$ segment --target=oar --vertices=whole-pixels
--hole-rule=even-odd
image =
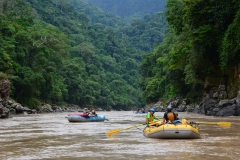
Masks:
[[[224,127],[230,127],[231,125],[231,123],[229,122],[190,122],[190,124],[203,124],[212,125],[216,125]]]
[[[130,126],[130,127],[119,129],[109,130],[107,133],[107,135],[112,136],[110,135],[117,134],[122,131],[125,130],[132,129],[130,128],[135,128],[141,126],[146,125],[146,123],[144,124],[138,124],[134,126]],[[156,120],[158,121],[154,121],[149,124],[152,125],[160,121],[161,120]]]
[[[159,120],[151,122],[150,124],[149,122],[149,126],[152,126],[157,125],[159,125],[157,126],[162,125],[162,123],[163,119],[159,119]]]
[[[107,135],[110,135],[117,134],[122,131],[125,130],[132,129],[130,128],[135,128],[146,124],[139,124],[137,125],[125,128],[119,129],[109,130],[107,133]]]

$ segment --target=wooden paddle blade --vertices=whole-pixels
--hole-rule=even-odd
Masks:
[[[107,132],[107,135],[119,134],[118,133],[122,130],[118,129],[114,129],[116,130],[111,130]]]

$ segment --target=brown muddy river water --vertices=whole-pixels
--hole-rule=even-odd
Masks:
[[[179,118],[186,118],[191,121],[216,122],[226,121],[232,123],[232,127],[223,127],[215,125],[208,125],[202,124],[198,126],[201,135],[201,139],[182,139],[178,140],[174,139],[170,140],[164,139],[153,139],[144,137],[143,132],[144,126],[123,131],[111,137],[107,137],[106,132],[113,129],[130,127],[139,124],[143,124],[145,120],[145,115],[135,114],[131,111],[114,111],[110,112],[98,112],[98,114],[104,114],[110,121],[100,122],[69,123],[66,117],[67,113],[42,114],[30,115],[22,115],[7,119],[0,119],[0,160],[30,160],[34,159],[55,160],[93,160],[98,159],[119,160],[123,159],[134,160],[167,160],[171,159],[176,160],[240,160],[240,117],[216,117],[187,113],[179,113]],[[163,112],[156,112],[155,115],[162,119]]]

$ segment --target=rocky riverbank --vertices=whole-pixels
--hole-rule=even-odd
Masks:
[[[29,114],[44,113],[63,112],[76,112],[81,111],[84,109],[79,106],[75,105],[70,105],[72,104],[65,106],[51,105],[43,103],[35,107],[37,109],[31,109],[25,106],[23,106],[19,103],[15,102],[15,101],[10,99],[9,94],[10,96],[10,82],[7,78],[3,77],[0,77],[0,118],[8,118],[16,114],[25,114],[23,113]],[[95,108],[96,111],[102,111],[102,109],[100,108]]]
[[[205,92],[204,96],[201,102],[197,103],[190,103],[189,99],[184,99],[179,97],[175,97],[175,98],[167,102],[167,104],[172,103],[174,108],[174,112],[190,112],[208,115],[211,116],[240,116],[240,90],[237,96],[233,98],[228,98],[230,94],[227,92],[227,88],[230,88],[224,85],[220,85],[217,87],[207,81],[205,85],[204,84]],[[10,88],[10,84],[9,80],[5,78],[0,78],[0,118],[6,118],[10,117],[10,115],[26,113],[29,114],[41,113],[64,112],[75,112],[80,111],[84,109],[76,105],[58,106],[57,105],[41,104],[35,107],[37,109],[31,109],[20,104],[9,98]],[[163,101],[159,101],[159,102],[146,105],[144,108],[145,111],[147,111],[151,108],[155,108],[158,112],[165,112],[166,105],[163,105]],[[95,108],[96,111],[102,111],[102,108]],[[111,110],[111,108],[108,109]]]
[[[25,107],[18,103],[11,100],[7,100],[9,101],[1,101],[0,104],[0,118],[8,118],[14,116],[12,115],[21,114],[32,114],[49,113],[67,112],[76,112],[81,111],[84,109],[76,105],[61,106],[45,104],[42,104],[36,107],[38,109],[31,109],[27,107]],[[102,111],[102,109],[101,108],[97,108],[96,111]]]
[[[172,103],[174,108],[173,111],[176,112],[190,112],[208,115],[209,116],[240,116],[240,90],[238,94],[235,98],[229,99],[222,99],[217,96],[219,94],[214,93],[213,95],[207,94],[203,98],[202,102],[198,103],[189,103],[189,99],[183,99],[179,97],[177,97],[167,102],[167,104]],[[147,111],[151,108],[155,108],[157,110],[155,111],[164,112],[166,111],[166,106],[164,106],[162,101],[159,101],[159,102],[151,104],[146,105],[145,107],[145,111]]]

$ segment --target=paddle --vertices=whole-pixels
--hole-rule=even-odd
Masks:
[[[141,126],[146,125],[146,123],[144,124],[138,124],[134,126],[132,126],[125,128],[119,129],[109,130],[107,133],[107,135],[112,136],[110,135],[117,134],[122,131],[125,130],[132,129],[130,128],[135,128]],[[158,121],[154,121],[149,124],[149,125],[153,125],[162,120],[156,120]]]
[[[229,122],[190,122],[190,124],[203,124],[212,125],[216,125],[224,127],[230,127],[231,125],[231,123]]]

